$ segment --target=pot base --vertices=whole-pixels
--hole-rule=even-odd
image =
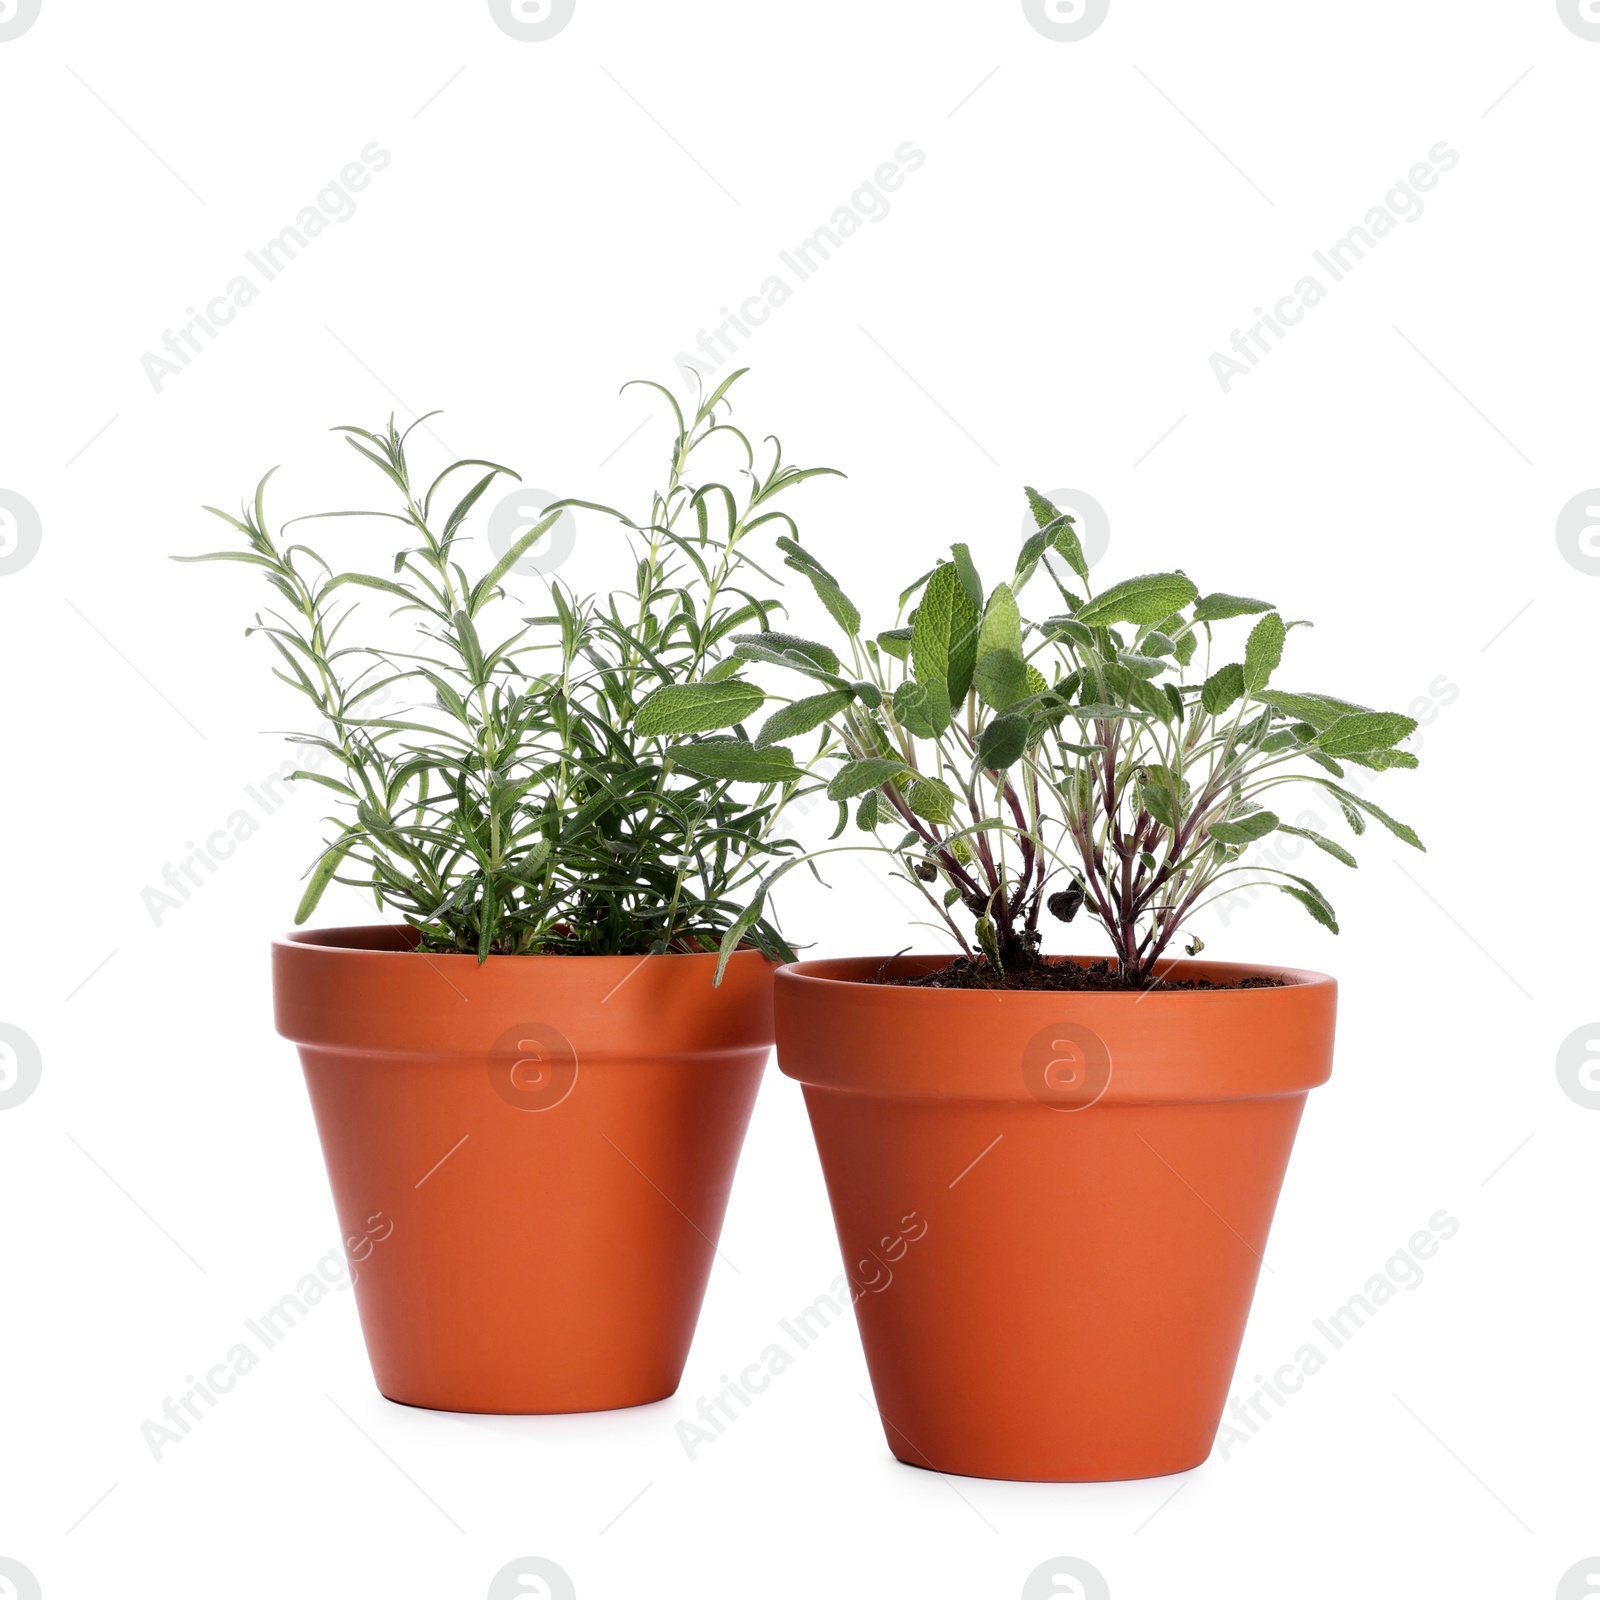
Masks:
[[[982,1471],[960,1465],[932,1465],[900,1453],[891,1443],[891,1452],[900,1463],[910,1467],[944,1476],[958,1476],[990,1481],[1053,1483],[1086,1483],[1143,1481],[1185,1474],[1202,1466],[1208,1458],[1209,1452],[1182,1465],[1143,1471],[1105,1470],[1080,1470],[1040,1473]]]
[[[670,1389],[653,1392],[615,1390],[609,1398],[598,1399],[591,1403],[581,1403],[568,1396],[559,1403],[462,1404],[445,1402],[435,1390],[422,1388],[413,1391],[417,1398],[409,1398],[380,1387],[378,1392],[389,1402],[409,1408],[463,1415],[494,1416],[540,1416],[577,1415],[625,1410],[662,1402],[677,1394],[679,1383],[675,1381]]]

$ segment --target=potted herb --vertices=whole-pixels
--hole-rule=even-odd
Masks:
[[[821,714],[832,731],[830,797],[876,840],[962,954],[802,962],[779,969],[776,1002],[780,1069],[803,1083],[888,1443],[901,1460],[970,1476],[1049,1480],[1136,1478],[1181,1471],[1206,1459],[1221,1415],[1282,1177],[1308,1090],[1330,1075],[1336,986],[1320,973],[1179,959],[1178,942],[1199,909],[1232,887],[1273,884],[1336,933],[1333,907],[1311,880],[1251,857],[1250,845],[1274,832],[1293,834],[1350,867],[1345,846],[1285,818],[1279,797],[1289,783],[1320,785],[1357,835],[1372,818],[1417,849],[1421,841],[1365,796],[1367,775],[1417,762],[1398,746],[1415,723],[1325,695],[1280,690],[1276,676],[1292,623],[1265,601],[1199,591],[1182,571],[1133,577],[1095,595],[1071,519],[1029,490],[1037,527],[1006,581],[986,590],[965,545],[906,590],[910,622],[868,638],[834,579],[796,544],[785,547],[846,633],[853,669],[826,647],[777,636],[747,638],[741,652],[827,683],[786,712],[801,724]],[[1111,947],[1106,958],[1044,956],[1043,929],[1076,918],[1098,923]],[[907,1212],[926,1221],[926,1235],[887,1286],[880,1260]],[[1040,621],[1025,621],[1020,602],[1030,584],[1047,596]]]
[[[341,571],[267,523],[264,482],[236,519],[243,547],[199,558],[259,567],[277,603],[251,630],[275,647],[276,674],[307,701],[319,730],[290,736],[305,754],[300,778],[333,796],[332,829],[310,871],[295,921],[303,924],[332,883],[369,894],[381,920],[287,935],[272,950],[278,1030],[299,1046],[342,1229],[355,1238],[380,1210],[394,1228],[364,1265],[356,1293],[374,1372],[382,1393],[405,1403],[470,1412],[582,1411],[666,1397],[677,1388],[771,1036],[772,965],[794,954],[767,916],[737,917],[750,882],[799,847],[774,830],[803,776],[784,749],[758,748],[735,730],[764,700],[741,674],[729,638],[739,628],[769,629],[780,610],[750,555],[751,535],[796,527],[774,498],[815,472],[785,465],[775,439],[758,451],[725,417],[727,382],[686,417],[661,389],[677,421],[667,480],[637,523],[617,513],[632,583],[604,597],[582,597],[550,578],[531,616],[517,594],[515,567],[570,503],[558,502],[499,558],[469,578],[468,515],[494,483],[514,474],[488,461],[453,461],[423,487],[405,432],[339,429],[394,495],[394,510],[336,515],[388,518],[380,565]],[[700,451],[732,449],[745,486],[697,480]],[[732,921],[740,920],[738,950],[716,954]]]

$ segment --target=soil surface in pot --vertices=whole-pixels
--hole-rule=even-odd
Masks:
[[[1052,961],[1038,956],[999,975],[985,958],[960,956],[945,967],[920,975],[896,978],[875,977],[867,981],[885,986],[972,990],[1070,991],[1081,992],[1124,992],[1234,989],[1282,986],[1282,979],[1256,973],[1233,982],[1220,982],[1204,977],[1163,979],[1143,982],[1125,976],[1106,959],[1084,965],[1074,961]]]

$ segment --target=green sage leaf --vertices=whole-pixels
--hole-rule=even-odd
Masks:
[[[796,782],[804,776],[786,747],[779,745],[759,746],[744,740],[728,739],[670,746],[670,754],[678,766],[691,773],[716,780],[769,784]]]
[[[1312,830],[1279,822],[1278,831],[1307,839],[1318,847],[1344,864],[1354,868],[1359,866],[1357,859],[1343,847]]]
[[[795,701],[772,714],[758,732],[755,743],[761,746],[806,733],[826,722],[854,701],[856,695],[850,690],[836,690]]]
[[[1224,620],[1242,615],[1266,612],[1274,609],[1271,603],[1222,593],[1212,593],[1201,598],[1196,604],[1192,619],[1197,623]]]
[[[937,778],[919,776],[912,779],[906,791],[907,802],[913,812],[927,820],[940,824],[948,823],[954,815],[957,797],[951,789]]]
[[[1198,592],[1195,585],[1181,572],[1138,576],[1122,581],[1087,602],[1077,613],[1078,621],[1099,626],[1109,626],[1120,621],[1140,626],[1158,622],[1195,599]]]
[[[983,728],[978,740],[977,755],[980,765],[989,770],[1002,770],[1014,764],[1024,753],[1028,740],[1028,721],[1019,714],[1000,715]]]
[[[761,706],[766,697],[760,688],[743,680],[726,679],[717,681],[688,684],[668,684],[654,691],[641,703],[635,716],[634,731],[642,737],[671,736],[722,729],[738,723]]]
[[[851,799],[910,772],[903,761],[887,758],[870,757],[849,761],[835,773],[827,788],[827,799],[836,802]]]
[[[949,726],[951,711],[943,680],[935,678],[925,682],[909,681],[901,683],[895,691],[892,704],[896,720],[916,737],[930,739],[939,737]]]
[[[1340,932],[1332,907],[1320,893],[1309,886],[1303,889],[1292,884],[1277,883],[1277,888],[1303,905],[1314,920],[1335,934]]]
[[[735,636],[734,643],[740,655],[745,655],[744,646],[754,646],[766,653],[756,659],[781,660],[786,652],[796,652],[827,672],[838,673],[842,665],[836,652],[826,645],[782,632],[768,631],[759,634]]]
[[[1414,719],[1395,713],[1373,712],[1358,712],[1342,715],[1319,734],[1316,745],[1327,754],[1334,756],[1354,756],[1377,751],[1385,751],[1415,731],[1417,724]]]
[[[1026,697],[1029,692],[1027,667],[1020,655],[998,648],[979,660],[974,673],[974,684],[985,703],[997,712]]]
[[[1269,810],[1259,810],[1231,820],[1221,821],[1207,825],[1207,832],[1211,838],[1230,845],[1243,845],[1259,839],[1279,827],[1279,818]]]
[[[1281,616],[1276,612],[1269,612],[1254,626],[1247,640],[1244,667],[1245,687],[1253,694],[1262,690],[1280,663],[1286,632]]]
[[[945,686],[950,706],[958,705],[970,689],[976,656],[980,614],[966,594],[953,563],[941,563],[929,580],[915,616],[911,653],[916,679],[924,684],[936,678]]]

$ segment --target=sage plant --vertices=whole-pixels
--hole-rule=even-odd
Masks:
[[[1322,926],[1338,932],[1333,906],[1312,880],[1250,856],[1249,846],[1274,832],[1298,835],[1347,868],[1357,863],[1345,845],[1285,821],[1273,807],[1285,785],[1308,782],[1331,792],[1354,835],[1372,819],[1420,850],[1417,834],[1346,784],[1346,764],[1376,772],[1416,766],[1416,757],[1396,747],[1416,728],[1414,720],[1325,694],[1282,690],[1275,679],[1294,628],[1270,602],[1200,589],[1182,570],[1127,578],[1096,595],[1071,517],[1027,489],[1036,526],[1005,579],[986,588],[968,546],[961,543],[900,595],[903,623],[870,635],[834,577],[797,543],[780,541],[790,566],[808,578],[847,642],[848,668],[831,647],[773,631],[740,642],[746,659],[782,665],[824,686],[773,715],[760,738],[783,738],[825,724],[832,734],[820,760],[843,833],[853,804],[855,826],[873,836],[964,952],[980,951],[1000,978],[1020,976],[1039,959],[1044,911],[1067,923],[1082,911],[1102,926],[1125,980],[1145,986],[1193,914],[1225,891],[1264,882],[1292,897]],[[1031,585],[1044,595],[1043,615],[1028,621],[1020,606]],[[1254,618],[1240,644],[1225,645],[1226,625]]]

